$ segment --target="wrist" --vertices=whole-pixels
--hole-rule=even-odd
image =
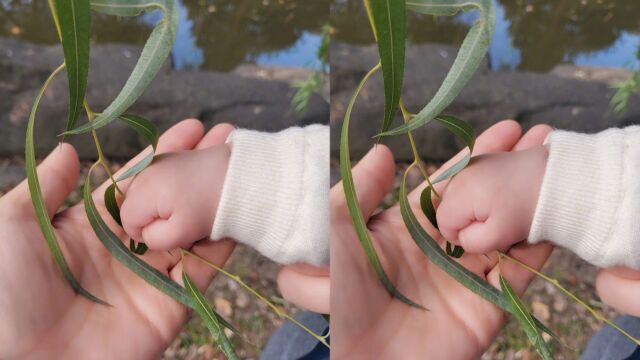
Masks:
[[[231,145],[226,143],[209,148],[205,149],[202,152],[206,159],[203,170],[207,175],[202,177],[206,179],[206,186],[213,195],[210,201],[209,214],[211,214],[209,224],[209,231],[212,229],[219,210],[220,203],[231,156]]]

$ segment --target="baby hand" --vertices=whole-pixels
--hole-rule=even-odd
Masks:
[[[450,242],[461,245],[466,251],[474,253],[487,253],[497,250],[506,251],[510,246],[527,238],[533,219],[547,161],[548,151],[543,145],[523,151],[493,154],[474,157],[470,165],[455,177],[446,188],[442,195],[442,200],[437,210],[437,220],[441,234]]]
[[[179,152],[159,155],[152,164],[135,178],[127,191],[125,199],[121,207],[121,215],[123,228],[131,238],[145,243],[152,250],[168,250],[180,247],[188,247],[193,243],[210,235],[225,177],[230,155],[230,147],[225,144],[205,149]]]

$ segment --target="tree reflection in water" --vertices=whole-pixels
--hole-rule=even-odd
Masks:
[[[569,62],[580,55],[596,53],[600,52],[604,54],[610,48],[625,34],[634,34],[640,43],[640,0],[494,0],[494,4],[501,7],[505,15],[505,19],[498,19],[507,29],[507,39],[502,38],[498,41],[511,41],[511,46],[521,55],[511,60],[510,65],[522,70],[547,71],[564,62]],[[436,17],[409,12],[407,22],[408,40],[415,43],[430,42],[449,44],[460,44],[468,29],[470,21],[464,21],[459,17]],[[361,0],[335,0],[332,6],[331,22],[335,29],[335,39],[354,44],[368,44],[373,43],[367,18]],[[628,58],[633,60],[637,44],[633,44],[628,50]],[[502,60],[505,54],[491,53],[492,59]],[[616,59],[611,58],[611,63],[617,65],[625,65]]]
[[[184,9],[191,27],[189,37],[193,38],[196,46],[201,49],[204,56],[201,67],[207,69],[221,71],[229,71],[242,63],[255,61],[259,56],[285,50],[293,46],[306,33],[320,34],[322,26],[328,20],[329,0],[181,0],[180,5]],[[58,41],[46,1],[36,0],[0,0],[0,36],[18,38],[29,42],[43,44],[52,44]],[[119,42],[133,44],[143,44],[152,28],[154,16],[135,18],[123,18],[94,14],[92,21],[92,31],[93,41],[97,43]],[[175,54],[179,56],[190,54]]]

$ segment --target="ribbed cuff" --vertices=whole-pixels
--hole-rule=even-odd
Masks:
[[[571,250],[584,259],[598,266],[607,266],[638,263],[636,259],[629,260],[630,253],[629,236],[619,232],[621,223],[625,191],[627,187],[625,173],[625,154],[628,144],[627,130],[611,129],[595,135],[588,135],[556,130],[550,134],[545,142],[549,148],[549,157],[528,241],[534,243],[547,240]]]
[[[328,233],[328,151],[329,146],[328,127],[314,125],[303,128],[291,128],[278,133],[268,133],[239,129],[232,132],[227,142],[231,144],[231,156],[211,236],[215,240],[231,238],[254,248],[274,261],[284,264],[302,262],[325,266],[328,262],[328,235],[324,238],[318,237]],[[318,160],[318,154],[309,157],[311,151],[326,156],[326,161]],[[322,176],[327,176],[326,189],[322,189]],[[313,212],[313,205],[320,211]],[[327,202],[323,204],[320,199]]]

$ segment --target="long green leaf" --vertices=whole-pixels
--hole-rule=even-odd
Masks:
[[[45,239],[56,264],[63,274],[65,278],[75,292],[94,302],[106,305],[110,305],[109,304],[93,295],[82,287],[71,271],[65,259],[56,237],[55,231],[49,217],[42,193],[36,169],[36,164],[34,138],[34,132],[36,115],[38,107],[44,92],[53,78],[65,67],[61,64],[49,77],[43,85],[35,100],[31,110],[27,126],[25,146],[25,170],[32,202],[36,216],[44,238]]]
[[[407,193],[406,182],[407,173],[406,171],[400,184],[399,195],[399,204],[402,217],[405,224],[416,244],[429,259],[434,264],[440,268],[468,289],[502,309],[508,312],[512,311],[511,306],[502,293],[476,274],[470,271],[446,254],[435,240],[429,236],[421,226],[410,206]],[[558,337],[541,322],[534,318],[537,327],[541,330],[548,333],[555,338]]]
[[[139,116],[127,114],[119,117],[119,119],[131,126],[150,142],[152,146],[152,152],[139,161],[139,162],[132,166],[119,176],[116,181],[121,181],[136,175],[146,168],[147,166],[151,164],[154,158],[159,138],[159,133],[156,126],[149,121]]]
[[[88,219],[97,237],[113,257],[148,283],[171,297],[177,301],[193,309],[194,305],[190,297],[186,292],[184,288],[163,273],[149,265],[141,259],[135,256],[111,230],[101,217],[91,195],[91,185],[90,181],[92,172],[95,167],[94,164],[90,169],[85,181],[83,193],[83,199]],[[216,313],[221,324],[235,332],[238,332],[232,325]]]
[[[107,210],[114,220],[118,225],[122,226],[122,223],[120,213],[120,209],[116,199],[116,195],[115,184],[111,184],[106,190],[104,194],[104,198],[105,206]]]
[[[377,42],[384,82],[385,100],[385,107],[382,132],[387,131],[390,127],[398,107],[401,94],[404,72],[405,52],[406,20],[405,0],[376,0],[370,2],[371,13],[373,18],[377,36]]]
[[[354,225],[358,238],[369,261],[379,279],[391,295],[412,306],[424,309],[424,307],[411,300],[401,293],[394,285],[388,277],[381,264],[371,240],[367,226],[360,208],[351,171],[351,163],[349,145],[349,126],[352,109],[359,94],[367,80],[381,67],[380,63],[370,70],[360,83],[350,101],[343,122],[340,143],[340,168],[343,186],[348,209]]]
[[[207,326],[220,350],[231,360],[235,360],[239,359],[235,351],[233,346],[221,327],[213,308],[206,300],[204,296],[193,282],[184,270],[182,274],[183,283],[194,304],[194,309],[199,316]]]
[[[455,175],[467,166],[471,159],[476,139],[474,131],[472,127],[464,121],[452,116],[442,115],[435,118],[437,122],[444,126],[461,139],[469,149],[469,153],[465,155],[462,159],[440,174],[432,183],[437,183],[443,181]]]
[[[432,201],[432,186],[427,186],[422,192],[420,198],[420,202],[421,208],[423,212],[432,225],[437,229],[439,229],[436,216],[436,211]]]
[[[119,120],[125,123],[131,127],[135,130],[148,141],[150,142],[154,151],[155,152],[159,138],[159,132],[156,126],[150,121],[138,115],[130,114],[124,114],[119,116]]]
[[[89,63],[90,35],[90,11],[89,0],[55,0],[55,6],[60,26],[60,36],[62,44],[67,73],[69,92],[69,115],[65,130],[68,131],[74,128],[82,108],[87,86]]]
[[[476,71],[487,51],[493,35],[495,14],[491,0],[408,0],[406,4],[408,9],[421,13],[439,16],[449,16],[454,15],[461,11],[476,9],[480,11],[480,18],[470,29],[462,44],[457,56],[452,66],[440,87],[429,103],[414,117],[408,122],[398,127],[380,134],[379,136],[398,135],[417,128],[430,122],[450,104],[460,92]]]
[[[106,125],[120,116],[139,98],[158,72],[170,52],[175,39],[177,24],[177,10],[173,0],[92,0],[91,5],[93,10],[103,13],[121,16],[136,16],[144,12],[158,10],[162,11],[164,16],[157,24],[149,37],[131,74],[121,91],[109,106],[92,122],[63,133],[63,135],[69,135],[85,133]]]
[[[154,153],[152,152],[146,156],[137,163],[128,169],[115,180],[119,182],[126,179],[136,175],[146,168],[153,161],[154,157]]]
[[[553,357],[547,344],[542,337],[535,323],[531,314],[510,285],[502,275],[500,275],[499,280],[502,292],[506,297],[509,302],[511,308],[511,312],[523,329],[532,344],[541,357],[545,360],[552,360]]]
[[[420,201],[421,208],[423,212],[427,218],[434,227],[439,230],[439,227],[437,222],[436,211],[432,201],[432,188],[430,184],[421,192]],[[460,258],[464,253],[464,249],[460,246],[454,246],[449,242],[447,240],[446,245],[446,254],[455,258]]]

